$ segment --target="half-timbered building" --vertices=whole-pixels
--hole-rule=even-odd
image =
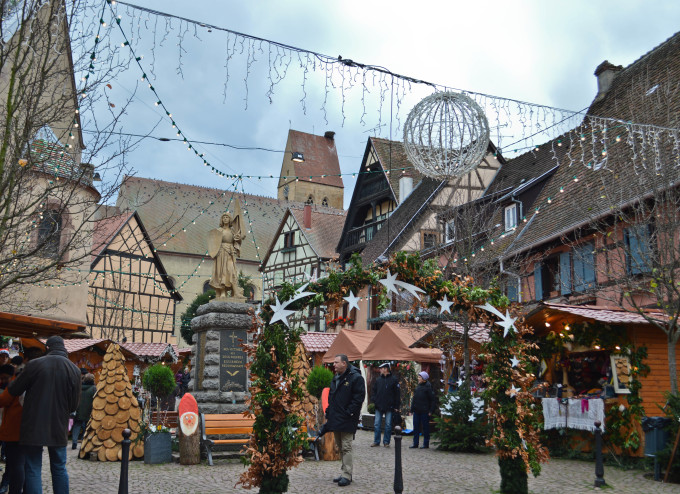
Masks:
[[[93,241],[93,258],[90,271],[87,318],[87,330],[91,337],[139,343],[175,343],[174,330],[175,304],[183,299],[175,288],[162,263],[138,215],[134,212],[101,219],[96,224]]]
[[[309,205],[302,207],[289,207],[285,213],[270,247],[262,263],[263,282],[265,297],[271,296],[279,290],[284,282],[295,283],[320,278],[337,259],[335,248],[339,239],[345,217],[345,211]],[[303,326],[309,331],[325,331],[325,323],[318,309],[310,309],[307,313],[298,316]]]

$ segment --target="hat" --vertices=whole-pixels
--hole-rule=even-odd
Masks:
[[[389,369],[391,367],[389,363],[387,362],[384,363],[380,365],[379,364],[379,368],[385,368],[385,367]]]
[[[83,376],[87,374],[88,374],[89,371],[85,368],[80,368],[81,375],[83,375]]]
[[[5,354],[9,356],[10,354],[8,350],[6,349],[0,349],[0,354]]]
[[[427,372],[423,371],[419,373],[419,376],[423,379],[427,381],[429,378],[429,374]]]

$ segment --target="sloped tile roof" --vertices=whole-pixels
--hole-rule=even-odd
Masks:
[[[149,343],[132,342],[120,344],[122,347],[131,352],[143,358],[145,357],[150,358],[162,358],[166,353],[170,353],[174,360],[176,360],[177,354],[173,345],[166,343]]]
[[[550,303],[543,303],[538,307],[537,311],[546,310],[553,312],[559,312],[597,321],[608,324],[651,324],[641,315],[621,309],[609,307],[584,305],[580,306]],[[652,311],[648,311],[653,318],[655,314],[659,314],[659,320],[667,319],[667,315],[662,312]]]
[[[243,229],[247,238],[242,242],[240,258],[257,262],[263,259],[276,231],[276,227],[288,207],[302,208],[304,204],[249,194],[243,194],[224,190],[136,177],[126,177],[120,191],[117,204],[122,210],[136,210],[145,226],[156,248],[161,251],[203,256],[207,250],[207,232],[218,227],[221,214],[227,210],[233,211],[236,199],[240,200],[244,222]],[[255,245],[248,229],[248,221],[252,221],[252,227],[255,238]]]
[[[388,254],[399,247],[398,242],[403,232],[411,225],[416,225],[419,217],[426,211],[436,192],[445,182],[425,177],[407,198],[401,203],[366,246],[361,253],[362,260],[365,265],[371,265],[381,254]]]
[[[320,258],[331,259],[337,257],[336,248],[341,236],[343,227],[345,221],[346,211],[338,210],[330,208],[323,208],[313,207],[311,214],[311,229],[304,228],[304,209],[290,208],[291,212],[300,226],[301,230],[316,253]]]
[[[413,165],[408,158],[404,149],[403,143],[398,141],[391,141],[386,139],[375,137],[370,137],[370,141],[378,157],[380,164],[385,172],[394,170],[388,174],[386,174],[395,196],[395,201],[399,201],[399,181],[402,174],[402,169],[406,168],[408,173],[412,176],[415,187],[424,177]]]
[[[31,160],[37,170],[54,177],[73,179],[81,179],[82,171],[72,156],[64,148],[64,146],[58,143],[52,143],[42,139],[35,139],[31,144],[30,148]]]
[[[344,188],[334,139],[315,135],[290,129],[288,136],[291,152],[303,152],[304,162],[293,162],[290,153],[285,155],[284,159],[291,162],[296,175],[301,177],[313,175],[310,182]]]
[[[64,339],[65,350],[69,353],[71,353],[83,350],[102,342],[109,341],[104,339]]]
[[[329,333],[309,332],[309,333],[301,335],[301,339],[306,351],[312,353],[326,353],[337,336],[337,333]]]
[[[658,177],[653,173],[636,174],[635,166],[654,162],[654,146],[629,146],[626,126],[619,126],[613,131],[620,135],[621,144],[607,148],[606,165],[598,170],[584,166],[588,163],[599,163],[604,160],[597,151],[600,139],[591,132],[591,122],[587,117],[583,125],[575,129],[563,138],[562,146],[558,148],[559,138],[544,145],[556,151],[556,160],[560,167],[535,201],[540,210],[508,255],[514,255],[550,241],[557,240],[560,236],[579,228],[584,227],[650,192],[680,180],[680,166],[666,166]],[[598,116],[666,127],[680,127],[680,92],[671,89],[680,84],[680,32],[618,73],[605,97],[591,105],[590,113]],[[660,153],[672,159],[673,153],[669,146],[660,148]],[[665,94],[655,96],[651,89],[656,88]],[[638,136],[630,136],[632,141]]]
[[[102,219],[95,222],[93,230],[92,251],[93,260],[107,246],[114,236],[125,223],[129,220],[133,213],[120,214],[120,215]]]

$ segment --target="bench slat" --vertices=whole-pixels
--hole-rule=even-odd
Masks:
[[[252,427],[232,427],[212,428],[206,427],[205,432],[206,430],[206,435],[234,434],[248,434],[252,433]]]
[[[216,440],[212,440],[213,444],[246,444],[249,442],[249,438],[245,439],[232,439]]]

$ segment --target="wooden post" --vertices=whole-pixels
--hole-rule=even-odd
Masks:
[[[194,465],[200,463],[200,427],[198,427],[199,420],[197,403],[193,396],[189,393],[185,393],[181,400],[178,408],[179,422],[177,430],[177,434],[179,443],[180,464],[185,465]]]
[[[397,494],[401,494],[403,491],[402,462],[401,454],[402,438],[401,432],[402,432],[401,427],[397,426],[395,429],[395,434],[394,438],[395,442],[395,468],[393,485],[394,493]]]
[[[602,423],[599,421],[594,421],[595,429],[595,450],[596,466],[595,468],[596,478],[594,482],[594,486],[599,488],[606,484],[604,477],[604,472],[602,454],[602,438],[601,436],[602,432],[600,427]]]
[[[119,482],[119,487],[118,494],[128,494],[128,475],[129,459],[131,430],[127,428],[122,431],[123,438],[121,449],[122,454],[121,459],[121,472]]]
[[[321,460],[328,461],[335,461],[340,459],[339,445],[336,444],[335,437],[332,432],[327,432],[319,441],[319,455]]]
[[[679,428],[677,433],[672,451],[666,470],[664,477],[664,483],[666,483],[668,479],[668,478],[671,468],[678,446],[680,439],[680,428]]]

